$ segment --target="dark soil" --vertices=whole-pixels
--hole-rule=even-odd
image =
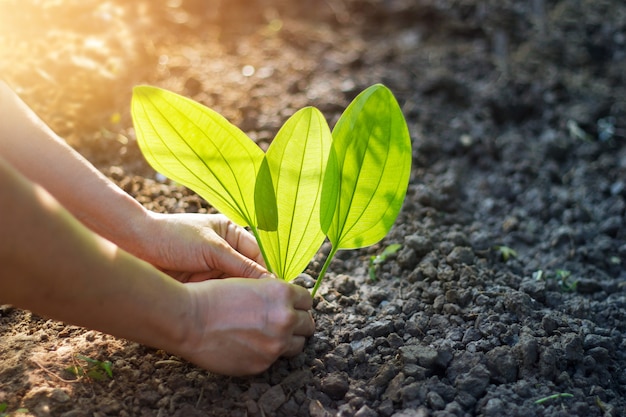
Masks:
[[[333,124],[350,100],[365,87],[382,81],[395,93],[407,118],[414,146],[413,171],[405,206],[388,238],[364,250],[340,252],[315,302],[316,333],[299,357],[278,361],[268,372],[252,378],[228,378],[208,373],[162,351],[45,319],[5,306],[0,309],[0,403],[34,416],[353,416],[357,417],[494,416],[626,416],[626,78],[626,5],[622,0],[498,1],[452,0],[335,0],[291,2],[276,0],[206,2],[202,1],[137,2],[68,0],[51,2],[0,0],[0,72],[56,131],[117,183],[153,211],[211,211],[210,207],[192,192],[156,176],[144,162],[135,143],[129,115],[131,88],[140,83],[159,85],[195,99],[219,111],[264,147],[292,112],[306,105],[317,105]],[[65,368],[89,365],[81,356],[112,363],[113,378],[100,371],[78,378]],[[369,260],[391,243],[402,243],[402,249],[370,275]],[[322,256],[313,260],[307,274],[316,276]]]

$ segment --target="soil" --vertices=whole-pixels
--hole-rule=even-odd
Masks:
[[[12,415],[77,417],[134,416],[353,416],[357,417],[494,416],[626,416],[626,77],[626,4],[620,0],[479,1],[475,0],[262,0],[137,2],[84,0],[28,1],[0,0],[0,72],[41,117],[115,182],[152,210],[208,212],[213,209],[192,192],[157,175],[144,162],[135,142],[128,109],[133,85],[144,83],[161,86],[196,99],[221,113],[265,147],[291,113],[307,104],[319,107],[332,125],[352,98],[365,87],[381,81],[395,93],[407,119],[413,143],[413,169],[405,205],[392,231],[381,243],[365,249],[340,252],[315,300],[316,331],[299,357],[280,360],[265,373],[248,379],[213,375],[163,351],[50,320],[6,306],[0,307],[0,401]],[[402,243],[402,249],[370,274],[369,261],[391,243]],[[308,287],[324,259],[320,254],[297,282]],[[112,377],[100,365],[109,361]]]

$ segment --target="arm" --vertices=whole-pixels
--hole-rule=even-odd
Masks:
[[[122,246],[131,249],[141,232],[139,228],[145,223],[149,214],[138,202],[117,187],[58,136],[5,84],[0,81],[0,115],[2,119],[0,126],[0,155],[15,168],[30,180],[41,185],[78,219],[97,233],[106,238],[114,238]]]
[[[208,278],[233,276],[250,277],[259,277],[266,273],[258,247],[253,237],[242,228],[235,225],[222,216],[200,215],[164,215],[151,212],[114,184],[60,138],[42,121],[32,111],[7,85],[0,81],[0,155],[28,179],[41,185],[81,222],[101,236],[112,241],[125,250],[156,266],[181,280],[198,280]]]
[[[273,279],[238,279],[214,280],[185,284],[176,281],[94,233],[79,222],[42,188],[27,180],[0,157],[0,262],[2,266],[0,277],[0,303],[9,303],[48,317],[95,329],[169,351],[214,372],[239,375],[261,372],[280,356],[296,354],[302,349],[305,337],[313,333],[313,322],[307,310],[311,308],[311,298],[307,290]]]

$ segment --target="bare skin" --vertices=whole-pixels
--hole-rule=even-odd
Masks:
[[[266,370],[278,357],[298,354],[315,329],[309,310],[312,305],[310,294],[305,289],[268,277],[257,244],[249,233],[220,215],[180,214],[165,215],[150,212],[112,183],[48,128],[4,83],[0,82],[0,228],[0,258],[3,268],[0,278],[0,301],[55,319],[105,332],[172,352],[210,371],[231,375],[255,374]]]

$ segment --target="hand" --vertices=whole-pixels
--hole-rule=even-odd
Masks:
[[[312,299],[310,293],[301,287],[271,278],[256,280],[231,278],[184,284],[191,296],[192,317],[189,321],[186,340],[178,354],[190,361],[212,372],[236,376],[256,374],[264,371],[281,356],[293,356],[302,351],[305,342],[305,338],[313,334],[315,325],[309,310],[312,306]]]
[[[257,243],[253,235],[220,214],[198,214],[194,213],[164,214],[149,212],[147,223],[143,230],[141,248],[135,254],[182,282],[195,282],[213,278],[241,277],[250,278],[257,278],[270,275],[264,266],[264,262]]]

